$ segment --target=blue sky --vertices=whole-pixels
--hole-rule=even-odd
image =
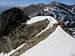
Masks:
[[[26,6],[31,4],[44,3],[50,3],[52,1],[56,1],[67,4],[75,4],[75,0],[0,0],[0,5],[9,5],[7,6],[16,5],[14,6],[18,5],[22,5]]]

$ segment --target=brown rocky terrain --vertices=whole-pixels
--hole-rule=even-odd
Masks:
[[[31,38],[25,42],[24,42],[26,45],[19,49],[20,49],[13,53],[13,54],[11,54],[11,56],[15,55],[14,56],[18,56],[23,53],[40,42],[40,41],[44,40],[46,38],[56,29],[57,26],[57,24],[56,24],[52,27],[50,28],[41,34],[40,34],[41,35],[35,36],[36,34],[32,33],[32,35],[30,35]],[[47,23],[47,21],[41,21],[41,23]],[[44,26],[47,26],[47,24],[42,25],[44,27]],[[41,30],[44,30],[40,28]],[[37,24],[37,23],[34,23]],[[40,26],[39,24],[38,25]],[[39,28],[37,30],[39,29]],[[37,34],[38,34],[39,32]],[[40,22],[39,23],[40,23]],[[34,34],[34,35],[33,35]],[[32,36],[32,37],[31,36]]]
[[[16,48],[22,44],[26,42],[34,37],[35,37],[36,33],[37,34],[46,28],[49,22],[47,21],[49,20],[43,20],[45,21],[34,23],[36,24],[28,25],[21,25],[18,27],[16,27],[18,28],[13,31],[7,36],[5,36],[1,39],[0,44],[0,52],[2,52],[3,51],[7,53],[12,50]]]

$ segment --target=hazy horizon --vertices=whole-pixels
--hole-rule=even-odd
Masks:
[[[13,6],[11,5],[18,6],[27,6],[32,4],[45,3],[49,3],[53,1],[55,1],[66,4],[71,5],[71,4],[75,4],[75,0],[67,0],[69,1],[65,0],[0,0],[0,5],[3,6]]]

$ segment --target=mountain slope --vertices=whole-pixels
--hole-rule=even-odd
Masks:
[[[58,26],[55,31],[44,40],[42,41],[38,44],[27,51],[20,56],[71,56],[75,54],[75,45],[74,45],[75,43],[75,39],[74,39],[68,34],[64,31],[63,30],[60,26]]]
[[[55,30],[56,27],[54,26],[53,25],[58,22],[53,17],[50,17],[50,16],[37,16],[37,17],[31,18],[31,20],[27,21],[27,23],[29,23],[30,22],[30,24],[28,24],[29,25],[29,27],[28,26],[23,26],[23,27],[28,27],[28,28],[26,29],[26,28],[21,28],[27,31],[24,32],[23,31],[21,32],[19,29],[20,32],[17,38],[16,38],[13,40],[13,37],[16,37],[15,35],[12,37],[12,35],[9,36],[11,40],[11,42],[12,42],[11,45],[10,44],[11,48],[8,49],[11,50],[11,48],[21,45],[22,43],[25,43],[26,44],[23,48],[20,49],[19,51],[21,51],[20,53],[18,52],[18,50],[11,54],[11,55],[16,55],[17,52],[17,56],[19,54],[20,55],[20,53],[23,53],[25,51],[29,49],[41,41],[41,40],[45,39],[50,34]],[[18,32],[15,33],[14,32],[12,33],[13,34],[13,33],[16,34],[17,33],[18,34]],[[21,33],[21,35],[23,35],[20,37],[20,33]],[[22,36],[27,36],[22,38]],[[7,52],[9,51],[6,49]],[[53,27],[53,30],[51,29]],[[21,49],[24,49],[21,51]],[[38,20],[35,19],[37,18]],[[23,32],[24,34],[22,34]],[[26,33],[28,33],[27,35]],[[17,42],[16,40],[18,40]],[[8,43],[5,43],[8,44]],[[48,23],[48,22],[50,22]],[[8,47],[6,46],[8,48]],[[12,46],[14,46],[12,47]],[[10,52],[8,54],[10,53]],[[48,24],[48,25],[47,25]],[[28,30],[27,29],[28,29]],[[44,37],[45,36],[45,37]],[[20,39],[19,38],[20,38]],[[27,38],[27,39],[26,39]],[[19,42],[18,42],[19,41]],[[17,44],[18,43],[18,44]],[[29,46],[29,47],[28,47]],[[5,48],[4,48],[5,49]]]
[[[38,3],[40,4],[35,4],[25,7],[21,8],[26,14],[30,16],[30,15],[34,14],[35,16],[35,14],[40,12],[41,9],[42,11],[45,7],[56,8],[60,8],[58,7],[65,8],[68,10],[71,10],[72,12],[72,9],[74,6],[64,4],[59,2],[54,1],[48,4]]]
[[[61,47],[63,45],[64,47],[67,48],[67,47],[65,47],[65,45],[68,45],[68,48],[70,48],[71,47],[70,44],[72,41],[70,42],[70,39],[72,40],[72,39],[71,39],[72,37],[70,38],[69,40],[68,37],[66,38],[66,36],[67,34],[61,29],[61,27],[68,33],[72,36],[74,36],[75,37],[75,12],[73,12],[74,11],[74,7],[73,6],[66,5],[58,2],[51,2],[50,4],[43,4],[42,2],[41,4],[36,4],[35,5],[34,4],[30,6],[23,8],[21,7],[22,10],[18,10],[19,8],[16,9],[14,10],[14,9],[11,8],[11,9],[9,9],[5,11],[0,15],[0,24],[1,24],[1,29],[0,32],[2,32],[0,33],[2,36],[1,36],[2,38],[0,38],[0,53],[1,53],[1,55],[3,55],[3,53],[1,52],[8,53],[8,54],[6,54],[6,56],[9,54],[10,54],[9,56],[11,55],[11,56],[18,56],[28,50],[28,49],[30,49],[30,48],[35,48],[33,46],[37,45],[39,42],[45,39],[49,36],[50,37],[49,35],[52,33],[53,34],[53,32],[56,32],[58,34],[50,35],[53,36],[51,37],[52,38],[52,40],[56,40],[54,42],[52,41],[51,43],[53,42],[53,44],[52,45],[55,45],[51,47],[49,46],[51,48],[55,46],[55,48],[57,48],[56,50],[58,49],[57,47],[61,47],[63,49],[62,51],[59,50],[59,51],[57,51],[57,53],[60,51],[61,52],[64,50],[62,47]],[[22,45],[23,43],[26,44],[22,47],[20,49],[16,50],[20,45]],[[27,19],[26,18],[25,15],[27,14],[28,17],[27,17]],[[61,27],[57,27],[58,25],[61,25]],[[55,30],[56,28],[59,29],[58,31]],[[30,19],[30,20],[27,21],[27,19]],[[16,23],[18,23],[18,26],[16,26],[17,24]],[[68,42],[67,44],[65,42],[67,41]],[[58,45],[59,43],[61,46]],[[63,52],[63,53],[66,53],[67,51],[66,52]],[[62,55],[65,56],[66,54]],[[65,41],[65,38],[66,38],[66,41]],[[61,40],[60,42],[59,39]],[[1,33],[3,33],[2,35]],[[55,36],[55,38],[53,38]],[[14,51],[13,53],[12,51]],[[68,41],[67,41],[68,38]],[[11,9],[13,9],[11,10]],[[20,12],[20,11],[22,11]],[[4,13],[4,12],[6,12]],[[1,15],[3,15],[1,16]],[[31,17],[29,18],[29,17]],[[13,27],[15,27],[13,28]],[[4,33],[6,33],[4,34]],[[9,33],[7,34],[7,33]],[[57,35],[59,35],[57,36]],[[60,35],[62,35],[60,36]],[[61,36],[63,36],[61,37]],[[61,41],[63,41],[61,42]],[[64,42],[62,43],[62,42]],[[54,44],[54,43],[56,43]],[[68,43],[70,43],[68,44]],[[69,51],[69,49],[68,50]],[[71,51],[71,49],[70,50]],[[69,56],[67,55],[67,56]],[[22,13],[23,12],[23,13]],[[30,19],[31,18],[31,19]],[[58,21],[58,22],[57,22]],[[3,23],[2,22],[3,22]],[[62,40],[61,39],[62,39]],[[58,40],[58,41],[57,41]],[[74,40],[73,40],[74,41]],[[57,41],[57,42],[56,41]],[[58,41],[59,41],[59,42]],[[64,44],[63,43],[64,43]],[[51,44],[50,44],[51,45]],[[57,44],[57,45],[56,44]],[[65,44],[65,45],[64,44]],[[47,45],[46,45],[47,46]],[[58,46],[57,45],[58,45]],[[75,47],[75,46],[74,46]],[[38,48],[37,48],[38,49]],[[42,49],[42,48],[41,48]],[[60,48],[59,48],[60,49]],[[53,50],[54,51],[54,50]],[[12,53],[11,52],[12,52]],[[56,53],[56,52],[55,52]],[[10,53],[11,53],[11,54]],[[61,53],[62,54],[62,53]],[[73,56],[74,56],[74,55]]]

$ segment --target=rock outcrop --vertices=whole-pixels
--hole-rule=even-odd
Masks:
[[[0,36],[8,35],[9,33],[10,32],[20,25],[20,24],[25,22],[30,19],[22,10],[16,7],[9,9],[5,11],[1,14],[0,23]]]

